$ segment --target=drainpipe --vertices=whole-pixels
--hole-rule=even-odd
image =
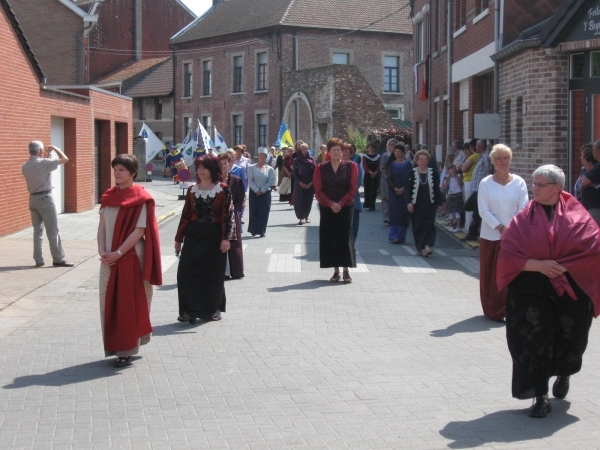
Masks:
[[[83,82],[83,39],[85,32],[91,28],[94,24],[94,22],[90,22],[87,26],[85,24],[78,30],[77,35],[77,84],[82,86]]]
[[[142,0],[135,0],[134,11],[134,23],[135,31],[134,35],[135,43],[134,42],[135,50],[135,57],[136,61],[142,60],[142,45],[143,39],[142,32],[143,34],[142,21]]]
[[[495,0],[494,14],[495,14],[494,20],[495,30],[495,53],[497,53],[501,50],[500,35],[500,2],[503,0]],[[494,106],[493,104],[494,113],[498,114],[500,110],[499,99],[500,95],[499,90],[499,74],[500,63],[496,60],[494,63]]]
[[[446,109],[447,107],[447,147],[450,148],[452,141],[452,132],[451,128],[452,124],[452,60],[453,47],[452,43],[453,39],[453,25],[452,20],[453,0],[448,0],[447,23],[447,93],[448,99]]]

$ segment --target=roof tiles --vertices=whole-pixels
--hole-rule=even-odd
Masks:
[[[134,98],[167,96],[171,94],[173,90],[173,68],[172,59],[169,59],[168,61],[160,65],[133,87],[124,92],[124,95]]]
[[[412,24],[409,17],[410,11],[408,0],[326,0],[226,0],[209,9],[205,14],[172,38],[174,44],[200,39],[277,26],[346,30],[359,30],[390,33],[412,34]]]

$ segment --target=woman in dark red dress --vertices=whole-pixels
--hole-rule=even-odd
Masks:
[[[335,282],[340,281],[340,273],[339,268],[343,266],[343,280],[347,283],[352,282],[348,269],[350,267],[356,267],[356,259],[352,231],[354,198],[358,182],[358,167],[351,161],[342,161],[342,151],[345,145],[340,139],[334,138],[327,143],[328,152],[331,157],[331,161],[320,164],[315,168],[313,179],[315,195],[320,205],[320,211],[321,215],[319,233],[320,268],[334,268],[334,274],[330,281]]]

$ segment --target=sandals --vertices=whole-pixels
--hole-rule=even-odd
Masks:
[[[310,221],[307,217],[305,220],[306,223],[310,223]]]
[[[114,367],[124,367],[132,363],[131,362],[132,357],[130,356],[126,357],[118,357],[114,365]]]
[[[196,323],[196,319],[195,317],[193,318],[187,314],[182,315],[178,316],[177,320],[180,322],[189,322],[190,324],[194,324]]]
[[[211,318],[212,321],[220,321],[221,319],[221,314],[220,310],[215,311],[215,312]]]
[[[303,225],[303,223],[304,223],[302,219],[298,222],[298,225]]]
[[[350,283],[352,282],[352,278],[350,276],[348,271],[343,271],[343,281],[346,283]]]
[[[433,250],[431,248],[427,247],[426,249],[425,247],[424,253],[423,253],[425,257],[427,257],[433,254]]]
[[[330,278],[330,282],[338,282],[340,279],[340,275],[339,271],[336,271],[332,277]]]

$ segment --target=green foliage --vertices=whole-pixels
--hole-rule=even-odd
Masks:
[[[357,130],[353,128],[349,128],[347,132],[348,136],[348,142],[356,147],[358,153],[366,153],[368,140],[366,135],[361,133]]]

